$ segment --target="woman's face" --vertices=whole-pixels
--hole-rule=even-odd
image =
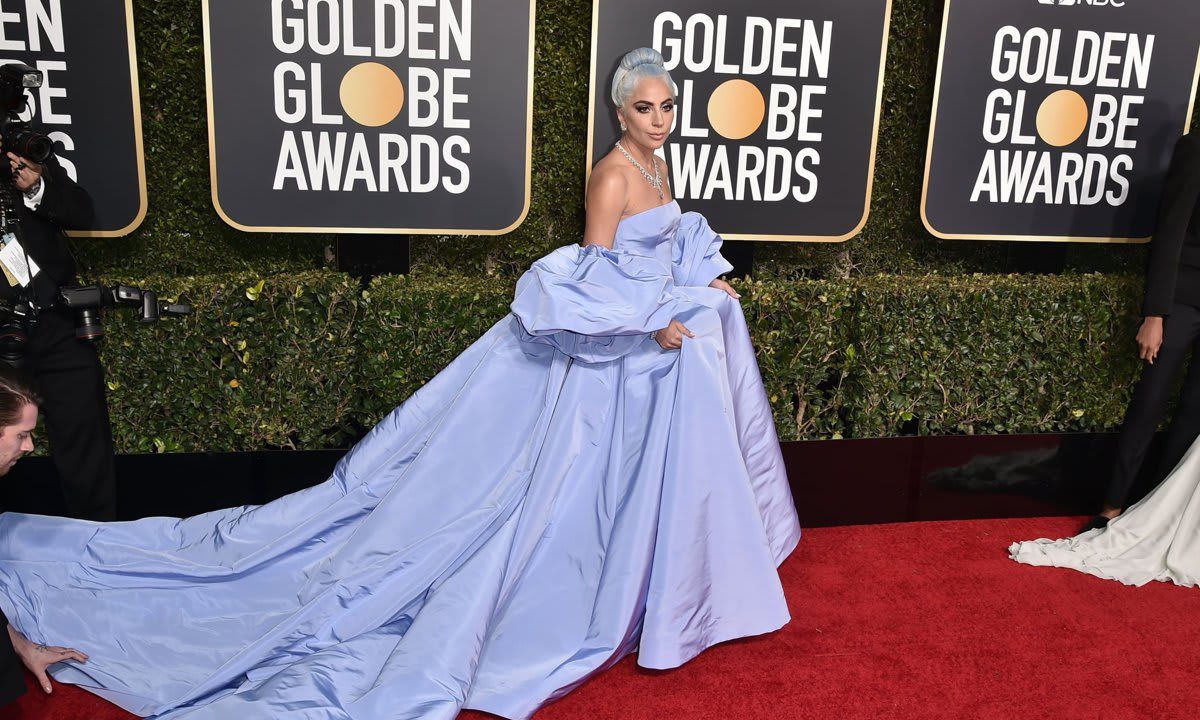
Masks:
[[[660,78],[643,78],[637,85],[625,105],[617,111],[619,119],[626,126],[625,137],[641,146],[656,150],[663,145],[671,130],[675,111],[675,98],[666,82]]]

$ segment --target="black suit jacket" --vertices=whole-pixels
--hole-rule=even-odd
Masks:
[[[26,683],[23,666],[16,654],[7,631],[8,622],[5,616],[0,611],[0,706],[6,705],[22,695],[26,692]]]
[[[1176,144],[1165,182],[1154,236],[1151,243],[1147,269],[1143,307],[1143,315],[1168,316],[1172,304],[1179,303],[1200,307],[1200,166],[1200,137],[1188,134],[1182,137]]]
[[[43,179],[45,187],[42,199],[36,210],[31,211],[21,203],[19,208],[22,243],[30,257],[42,270],[33,283],[33,296],[43,308],[55,302],[57,287],[75,282],[76,265],[62,230],[88,228],[93,221],[94,211],[91,196],[71,178],[52,155],[46,164]],[[14,298],[16,291],[0,275],[0,297]]]

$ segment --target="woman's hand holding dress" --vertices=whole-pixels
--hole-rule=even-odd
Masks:
[[[672,320],[670,325],[654,333],[654,338],[663,349],[670,350],[681,350],[684,335],[690,338],[695,336],[684,324],[677,320]],[[709,287],[724,291],[732,298],[737,299],[741,297],[731,285],[723,279],[718,278],[711,281]]]
[[[663,349],[668,350],[678,350],[682,348],[683,336],[694,338],[694,334],[682,323],[678,320],[672,320],[669,326],[654,333],[654,338]]]
[[[715,278],[709,285],[709,287],[718,289],[724,291],[731,297],[735,299],[740,299],[741,297],[739,293],[726,281],[720,278]]]

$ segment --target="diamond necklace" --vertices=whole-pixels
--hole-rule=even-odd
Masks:
[[[657,191],[660,201],[664,199],[664,195],[661,178],[657,162],[652,159],[654,167],[654,175],[650,174],[645,167],[638,162],[618,140],[615,145],[643,176],[651,186]]]

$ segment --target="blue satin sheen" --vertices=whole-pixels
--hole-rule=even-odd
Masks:
[[[82,686],[138,715],[193,720],[453,719],[463,707],[521,719],[633,650],[646,668],[673,668],[720,641],[773,631],[790,619],[776,569],[799,541],[800,532],[771,415],[739,303],[707,283],[730,268],[704,219],[671,203],[622,220],[613,248],[566,246],[537,261],[519,281],[511,312],[351,449],[327,482],[262,506],[234,508],[185,519],[159,518],[108,524],[15,514],[0,515],[0,605],[12,623],[35,641],[76,646],[90,655],[88,664],[59,664],[55,678]],[[650,335],[677,317],[695,333],[679,351],[662,350]]]

